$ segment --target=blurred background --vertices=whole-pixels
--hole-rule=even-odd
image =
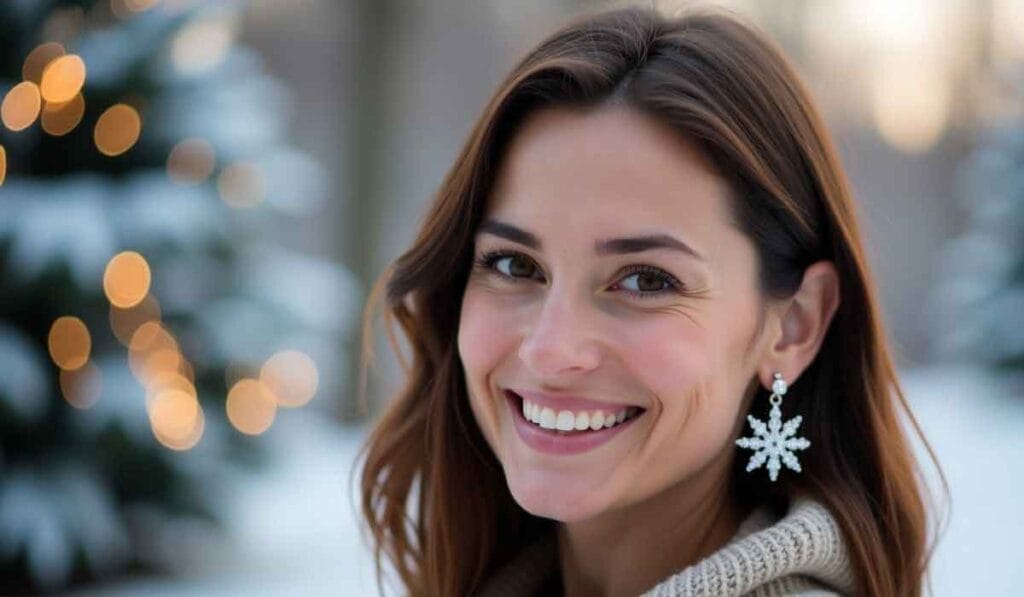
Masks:
[[[135,595],[365,595],[377,593],[349,482],[355,454],[373,417],[402,380],[382,330],[366,404],[358,400],[359,319],[370,285],[411,240],[426,206],[494,88],[520,55],[574,15],[622,3],[572,1],[218,0],[4,0],[0,10],[0,594]],[[1024,505],[1024,383],[1024,0],[736,0],[716,3],[752,19],[780,42],[805,78],[825,115],[853,184],[891,338],[908,397],[951,482],[950,517],[931,570],[934,595],[1013,595],[1024,585]],[[669,13],[690,2],[657,1]],[[923,460],[937,496],[937,475]]]

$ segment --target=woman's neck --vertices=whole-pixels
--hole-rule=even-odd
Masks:
[[[726,544],[736,531],[746,513],[735,504],[728,491],[728,482],[732,456],[727,449],[724,454],[695,476],[640,503],[584,521],[558,525],[558,536],[562,581],[567,597],[602,595],[608,597],[640,594],[671,574],[707,556]]]

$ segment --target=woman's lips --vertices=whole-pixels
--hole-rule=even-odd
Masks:
[[[504,394],[512,415],[517,434],[530,447],[540,452],[559,455],[570,455],[586,452],[606,443],[621,432],[631,427],[646,411],[642,411],[633,417],[611,427],[597,430],[562,432],[542,428],[526,419],[522,412],[522,398],[513,392],[505,389]]]

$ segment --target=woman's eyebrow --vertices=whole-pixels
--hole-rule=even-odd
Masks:
[[[595,253],[599,255],[628,254],[658,249],[667,249],[680,251],[702,261],[707,261],[701,254],[684,242],[668,234],[654,234],[641,236],[606,239],[595,241]],[[542,242],[535,234],[503,221],[490,218],[482,222],[477,230],[479,234],[491,234],[517,243],[538,251],[542,249]]]

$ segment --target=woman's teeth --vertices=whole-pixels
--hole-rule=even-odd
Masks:
[[[637,407],[624,407],[617,412],[603,411],[587,411],[575,412],[564,410],[557,412],[548,407],[542,407],[523,398],[523,415],[529,421],[545,429],[567,432],[572,431],[598,430],[604,428],[609,428],[622,423],[636,416],[641,410]]]

